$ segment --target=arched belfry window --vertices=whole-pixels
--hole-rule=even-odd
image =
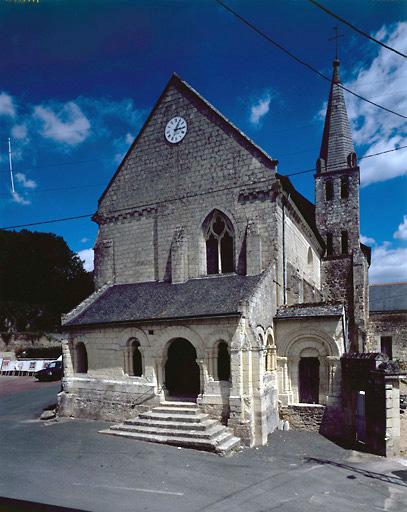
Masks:
[[[204,224],[204,233],[206,244],[207,274],[216,274],[229,273],[234,271],[234,231],[231,223],[228,218],[216,209],[207,219]]]

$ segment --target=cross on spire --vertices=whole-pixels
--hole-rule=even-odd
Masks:
[[[335,59],[338,60],[338,46],[339,46],[338,42],[339,38],[344,37],[344,35],[342,34],[340,34],[339,29],[336,25],[333,29],[335,32],[335,36],[332,37],[328,39],[330,41],[335,40],[335,48],[336,50],[335,55]]]

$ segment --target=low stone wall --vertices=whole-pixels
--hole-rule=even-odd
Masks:
[[[144,386],[135,386],[125,382],[112,382],[88,378],[71,378],[63,381],[63,390],[58,396],[58,415],[63,416],[91,419],[101,419],[114,422],[120,422],[147,411],[160,404],[160,397],[155,394],[154,387]]]
[[[305,404],[301,405],[290,405],[285,407],[281,407],[280,412],[280,419],[289,421],[290,429],[313,432],[319,432],[320,430],[326,408],[325,406],[317,404]]]

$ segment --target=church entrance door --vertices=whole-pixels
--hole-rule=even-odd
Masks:
[[[200,369],[196,361],[197,356],[196,351],[192,344],[188,341],[184,339],[175,339],[170,345],[168,349],[168,356],[165,368],[165,384],[170,398],[178,400],[189,401],[195,401],[200,391]]]
[[[319,403],[319,365],[320,367],[319,359],[315,357],[301,357],[299,364],[299,401],[302,403]]]

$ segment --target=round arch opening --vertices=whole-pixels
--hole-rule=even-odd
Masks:
[[[179,338],[172,341],[168,348],[168,352],[167,361],[165,365],[165,383],[169,397],[174,400],[191,401],[195,401],[200,391],[200,368],[196,361],[197,355],[194,346],[186,339]]]

